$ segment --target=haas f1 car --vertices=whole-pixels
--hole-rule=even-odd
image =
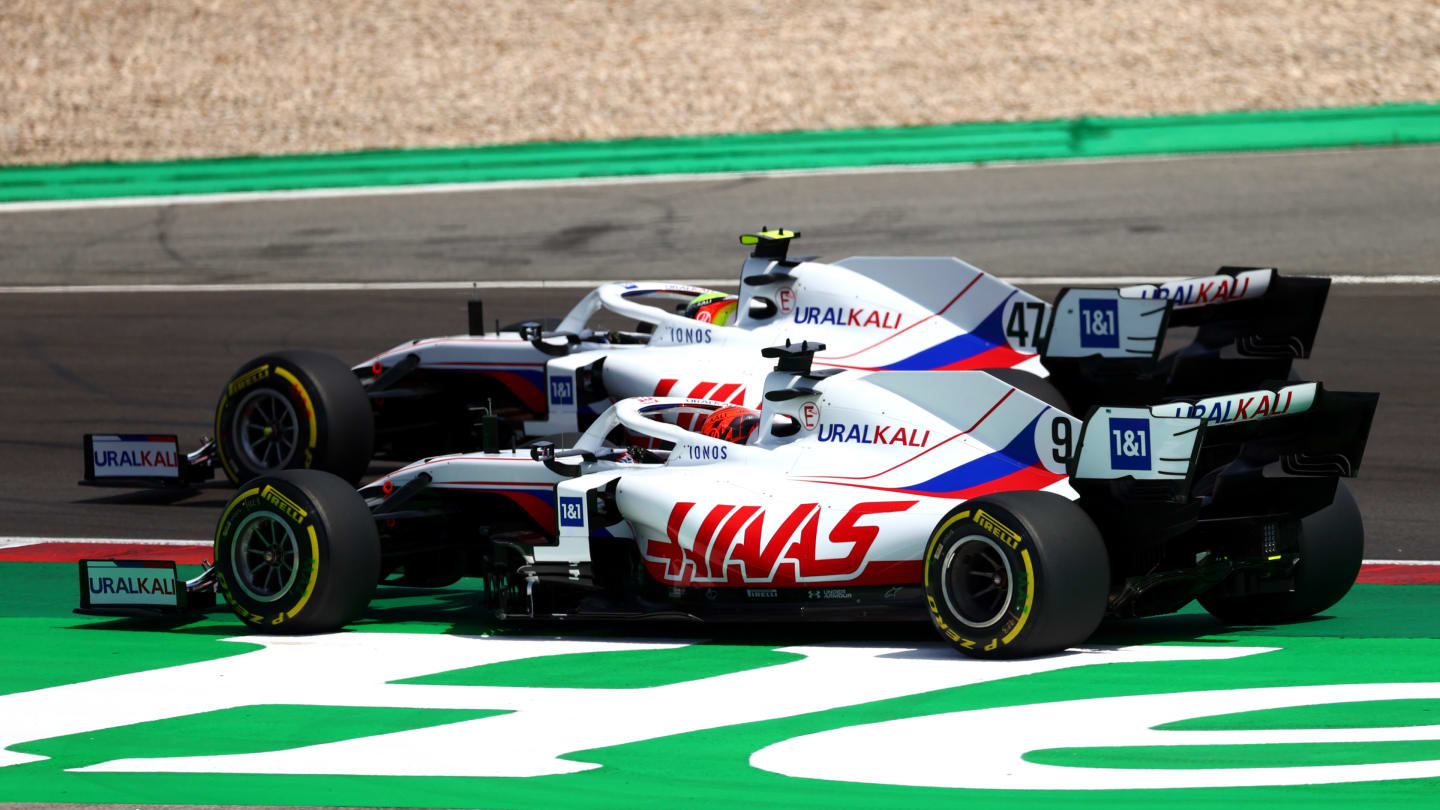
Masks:
[[[769,347],[757,410],[700,397],[627,397],[602,412],[570,448],[494,449],[422,459],[358,490],[323,470],[288,470],[250,480],[234,496],[217,525],[214,567],[174,591],[196,593],[214,587],[251,629],[276,633],[330,632],[360,618],[379,582],[442,587],[465,575],[482,579],[481,597],[499,618],[928,620],[942,636],[965,654],[984,657],[1042,655],[1085,642],[1105,616],[1132,617],[1172,612],[1195,599],[1226,622],[1290,622],[1327,609],[1347,592],[1360,569],[1363,541],[1362,519],[1343,479],[1358,471],[1378,395],[1327,391],[1315,382],[1283,382],[1252,391],[1138,407],[1098,406],[1083,420],[985,371],[868,371],[816,367],[820,344]],[[90,572],[86,605],[103,610],[95,570]],[[651,449],[621,443],[632,437],[650,438]]]
[[[829,348],[813,358],[815,368],[882,371],[993,369],[1005,380],[1020,378],[1081,413],[1094,404],[1144,404],[1172,396],[1204,397],[1288,378],[1292,358],[1308,356],[1328,290],[1328,278],[1281,277],[1272,269],[1223,268],[1217,276],[1109,291],[1065,291],[1053,306],[956,258],[848,258],[831,265],[787,254],[796,232],[772,230],[740,237],[753,251],[742,266],[738,295],[661,282],[608,283],[589,293],[561,320],[486,332],[481,302],[471,301],[470,334],[409,341],[350,368],[325,355],[306,351],[275,351],[243,365],[222,389],[215,415],[214,440],[186,455],[171,436],[87,435],[86,484],[183,486],[210,479],[217,467],[235,483],[286,468],[323,468],[357,484],[374,456],[399,460],[545,437],[572,438],[588,427],[616,400],[636,396],[680,396],[758,408],[765,375],[753,362],[758,350],[792,340],[820,341]],[[1174,326],[1198,327],[1191,342],[1162,357],[1163,337]],[[1057,317],[1076,327],[1058,338]]]

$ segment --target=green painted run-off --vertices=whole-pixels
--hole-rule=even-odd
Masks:
[[[242,157],[150,163],[106,163],[0,168],[0,202],[424,184],[563,179],[590,177],[783,170],[910,164],[961,163],[1433,143],[1440,142],[1440,104],[1408,104],[1371,107],[1130,118],[1081,118],[1034,122],[994,122],[936,126],[507,145],[466,148],[399,150],[273,157]]]

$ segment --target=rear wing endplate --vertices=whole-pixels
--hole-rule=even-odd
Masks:
[[[1205,396],[1288,378],[1293,360],[1310,356],[1331,281],[1322,277],[1283,277],[1272,268],[1222,267],[1216,275],[1154,285],[1137,285],[1120,288],[1064,288],[1057,298],[1050,328],[1039,349],[1052,381],[1078,409],[1097,404],[1138,406],[1176,396]],[[1167,333],[1175,327],[1195,327],[1193,340],[1169,356],[1161,357]]]
[[[1379,396],[1373,393],[1325,391],[1319,383],[1304,382],[1189,401],[1178,401],[1147,407],[1094,407],[1084,422],[1077,448],[1069,463],[1069,475],[1077,481],[1130,480],[1178,482],[1171,492],[1188,497],[1194,475],[1224,467],[1253,472],[1278,463],[1278,472],[1267,478],[1354,477],[1358,472]]]

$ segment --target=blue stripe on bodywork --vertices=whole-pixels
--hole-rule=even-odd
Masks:
[[[1035,430],[1042,415],[1050,409],[1046,407],[1003,448],[962,465],[921,483],[900,488],[907,491],[930,493],[948,493],[967,489],[987,483],[1038,463],[1039,459],[1035,446]]]
[[[938,368],[967,359],[1001,345],[1007,345],[1002,323],[1005,307],[1014,295],[1014,291],[970,332],[956,336],[908,357],[882,367],[887,370],[924,370]]]

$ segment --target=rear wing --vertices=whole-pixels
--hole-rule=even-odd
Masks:
[[[1101,403],[1139,405],[1170,397],[1212,396],[1228,390],[1257,387],[1268,380],[1286,380],[1294,360],[1311,354],[1331,281],[1323,277],[1284,277],[1272,268],[1221,267],[1216,275],[1153,285],[1138,285],[1120,288],[1064,288],[1057,298],[1049,329],[1039,348],[1052,382],[1080,410]],[[1162,357],[1165,340],[1178,326],[1195,328],[1193,340],[1173,353]]]
[[[1068,465],[1072,485],[1090,502],[1102,501],[1123,508],[1164,507],[1173,515],[1176,507],[1186,507],[1192,518],[1225,519],[1280,515],[1301,517],[1330,503],[1337,478],[1358,475],[1379,394],[1327,391],[1319,383],[1303,382],[1189,401],[1177,401],[1149,407],[1096,407],[1086,417],[1077,448]]]

